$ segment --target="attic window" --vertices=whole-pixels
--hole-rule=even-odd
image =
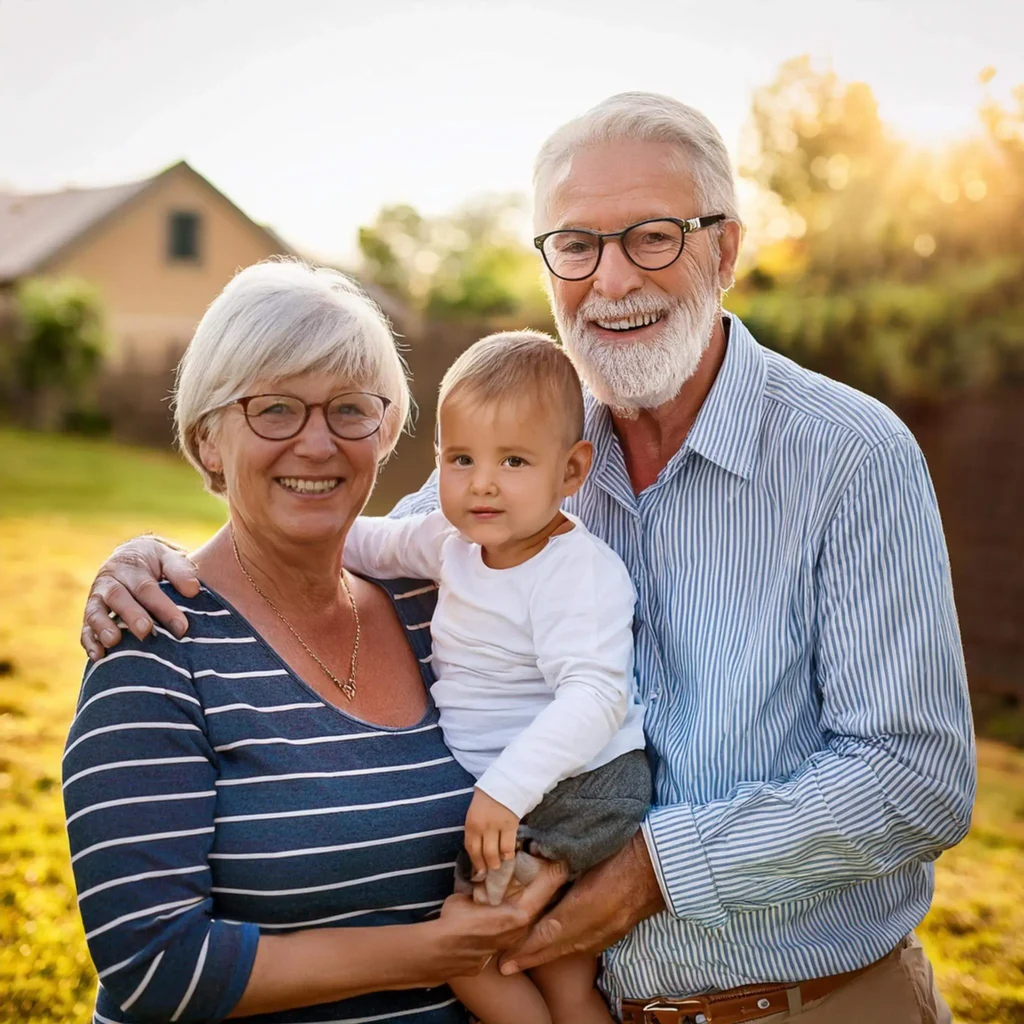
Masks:
[[[168,255],[170,260],[195,262],[199,261],[200,228],[201,224],[199,214],[192,212],[175,211],[170,213],[168,220]]]

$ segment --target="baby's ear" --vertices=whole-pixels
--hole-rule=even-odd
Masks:
[[[576,493],[583,485],[589,473],[593,457],[593,446],[589,441],[581,440],[574,445],[567,454],[562,492],[564,497],[568,497]]]

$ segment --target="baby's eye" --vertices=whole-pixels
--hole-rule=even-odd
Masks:
[[[472,465],[472,459],[469,455],[460,454],[452,457],[452,463],[457,466],[465,468]]]
[[[511,468],[520,468],[527,465],[526,460],[518,456],[509,456],[503,461]]]

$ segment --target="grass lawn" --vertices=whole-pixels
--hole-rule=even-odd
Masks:
[[[0,429],[0,922],[0,1020],[28,1024],[85,1024],[89,1019],[96,982],[77,915],[60,799],[60,753],[76,700],[84,658],[77,642],[81,605],[96,566],[115,544],[144,530],[163,533],[194,546],[224,521],[223,504],[202,492],[196,474],[175,456],[94,441],[37,436]],[[961,1021],[1024,1024],[1024,753],[996,742],[979,744],[980,782],[974,824],[967,840],[938,861],[935,903],[919,933],[936,965],[942,987]]]

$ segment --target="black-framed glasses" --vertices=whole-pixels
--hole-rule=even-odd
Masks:
[[[242,397],[227,405],[241,405],[248,426],[261,438],[269,440],[286,440],[297,436],[306,425],[313,409],[321,408],[329,431],[341,439],[358,440],[373,436],[380,428],[391,400],[376,394],[361,392],[344,392],[317,403],[307,403],[294,396],[275,394],[261,394]]]
[[[534,241],[551,273],[561,279],[571,281],[583,280],[595,273],[599,265],[606,240],[617,239],[628,259],[639,268],[651,271],[665,269],[677,260],[683,251],[686,235],[728,219],[722,213],[689,219],[669,218],[649,219],[629,226],[617,232],[602,233],[586,229],[560,229],[537,236]]]

